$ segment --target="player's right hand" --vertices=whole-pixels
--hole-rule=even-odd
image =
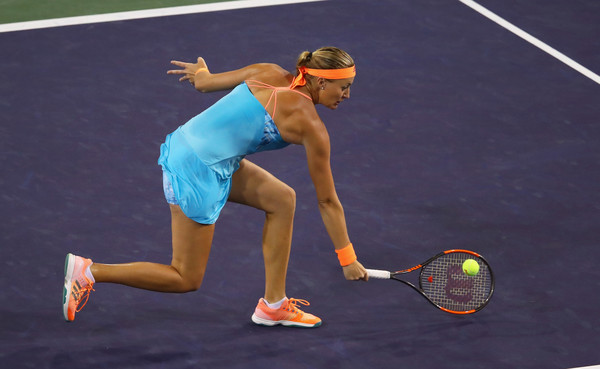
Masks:
[[[366,270],[361,263],[356,260],[351,264],[343,267],[343,271],[344,275],[347,280],[361,280],[368,281],[368,274]]]

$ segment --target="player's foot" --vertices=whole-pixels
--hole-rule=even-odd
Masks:
[[[267,326],[272,326],[280,324],[286,326],[311,328],[320,326],[322,323],[321,319],[311,314],[304,312],[297,307],[298,303],[308,306],[308,302],[309,301],[291,298],[285,300],[279,309],[272,309],[267,306],[264,299],[262,297],[259,301],[254,313],[252,316],[252,321],[257,324]]]
[[[92,263],[91,259],[86,259],[70,253],[66,255],[64,274],[65,272],[65,280],[63,294],[63,313],[66,321],[74,321],[75,313],[80,311],[86,304],[93,285],[95,283],[86,276],[86,270]]]

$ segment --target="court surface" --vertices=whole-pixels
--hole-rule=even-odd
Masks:
[[[378,368],[573,368],[600,364],[599,252],[600,228],[600,85],[456,0],[328,1],[1,33],[0,122],[2,207],[0,366],[4,368]],[[64,256],[69,251],[106,263],[137,261],[170,262],[170,214],[162,194],[161,171],[156,162],[163,137],[223,95],[198,93],[165,73],[172,59],[191,61],[202,55],[215,73],[257,62],[274,62],[292,69],[299,52],[331,44],[345,49],[356,59],[358,74],[349,99],[335,111],[318,108],[331,136],[333,173],[359,260],[367,267],[387,269],[410,267],[445,249],[464,248],[480,252],[492,265],[497,279],[495,296],[485,309],[473,315],[456,317],[437,310],[414,292],[396,282],[345,282],[319,214],[301,146],[249,157],[296,189],[298,203],[288,281],[288,296],[310,300],[307,310],[320,316],[325,324],[314,330],[258,327],[249,318],[263,290],[261,239],[263,215],[255,210],[228,203],[220,218],[204,283],[199,291],[183,295],[159,294],[111,284],[96,285],[88,304],[72,324],[63,322],[61,307]],[[482,5],[595,72],[600,72],[600,4],[593,0],[479,0]]]

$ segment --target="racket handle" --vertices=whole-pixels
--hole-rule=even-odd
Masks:
[[[367,272],[369,276],[369,278],[382,279],[389,279],[391,278],[391,274],[389,271],[372,269],[366,269]]]

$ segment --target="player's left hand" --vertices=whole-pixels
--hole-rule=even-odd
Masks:
[[[167,75],[168,74],[184,75],[178,80],[181,82],[188,80],[193,86],[195,84],[195,80],[198,70],[203,69],[208,69],[206,63],[202,57],[198,57],[197,63],[189,63],[180,61],[172,60],[171,63],[172,64],[182,68],[182,69],[171,70],[167,71]]]

